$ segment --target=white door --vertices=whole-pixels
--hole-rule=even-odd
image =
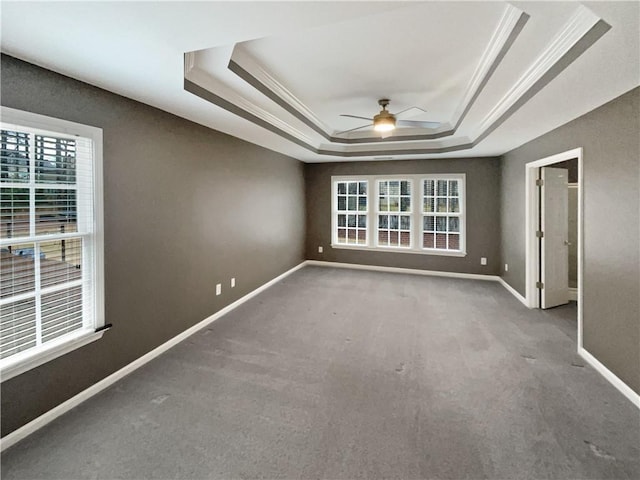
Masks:
[[[541,190],[541,229],[543,233],[541,239],[541,279],[543,286],[541,290],[541,309],[549,308],[569,303],[568,265],[568,171],[562,168],[542,167],[541,172],[542,183]]]

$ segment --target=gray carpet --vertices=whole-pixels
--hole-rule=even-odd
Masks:
[[[544,478],[640,478],[640,413],[635,407],[575,354],[575,305],[547,311],[529,311],[497,283],[313,267],[307,267],[282,281],[107,390],[5,452],[2,459],[2,478],[93,478],[281,478],[300,479],[323,478],[489,478],[493,479]]]

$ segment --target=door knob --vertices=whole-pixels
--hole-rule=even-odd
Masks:
[[[564,244],[565,246],[569,246],[573,244],[572,243],[566,240],[565,239]]]

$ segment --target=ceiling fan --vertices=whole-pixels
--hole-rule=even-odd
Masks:
[[[343,131],[337,133],[341,134],[366,128],[373,126],[374,131],[381,133],[382,138],[390,136],[397,127],[413,127],[433,129],[440,127],[440,122],[423,121],[402,119],[397,118],[402,114],[418,107],[412,107],[395,114],[390,113],[387,109],[390,99],[381,99],[377,102],[382,108],[380,112],[372,118],[346,114],[341,114],[340,116],[365,120],[371,121],[373,123]]]

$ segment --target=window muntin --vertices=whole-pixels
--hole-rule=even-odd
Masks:
[[[461,218],[462,214],[461,207],[461,196],[460,179],[428,178],[422,181],[422,202],[423,206],[422,223],[422,247],[426,249],[461,251]]]
[[[97,129],[14,110],[3,108],[3,120],[13,122],[0,125],[0,365],[5,379],[15,375],[82,344],[104,323],[102,288],[102,239],[100,202],[96,202],[96,189],[101,187],[100,148],[101,132]],[[86,136],[66,131],[75,127]]]
[[[399,247],[409,248],[411,244],[411,180],[381,180],[377,182],[378,188],[378,217],[377,215],[378,235],[377,237],[379,246]]]
[[[383,176],[367,175],[348,177],[332,177],[333,192],[332,235],[332,245],[338,247],[442,255],[466,256],[464,204],[465,206],[465,174],[424,175],[389,175]],[[366,207],[361,212],[349,210],[349,183],[367,182],[370,187],[360,200]],[[363,240],[356,244],[357,233],[347,234],[349,214],[365,215],[366,224]],[[352,219],[351,228],[355,225]]]
[[[335,238],[336,243],[343,244],[366,245],[367,241],[368,181],[346,181],[336,183],[337,219],[337,225],[334,229],[336,235]]]

